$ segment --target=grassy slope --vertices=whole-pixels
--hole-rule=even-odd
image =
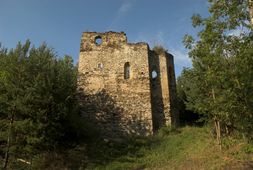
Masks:
[[[193,170],[206,169],[208,170],[213,169],[253,169],[253,146],[248,144],[242,140],[227,138],[223,139],[223,150],[220,151],[211,133],[210,128],[189,127],[185,127],[175,131],[167,128],[162,129],[158,134],[151,137],[145,137],[131,138],[126,140],[110,141],[105,141],[95,138],[86,144],[77,146],[75,148],[63,150],[59,153],[51,153],[51,152],[40,155],[33,159],[32,168],[27,165],[23,169],[38,169],[59,170],[66,169],[111,170],[132,170],[153,169],[158,170],[189,169]],[[17,169],[22,169],[21,166]]]
[[[242,159],[249,159],[249,155],[241,152],[241,148],[245,145],[243,144],[234,143],[234,147],[230,147],[230,149],[225,149],[221,152],[218,148],[213,139],[208,128],[186,127],[177,132],[165,130],[155,137],[151,138],[141,138],[128,141],[127,145],[116,146],[112,144],[107,144],[113,146],[108,150],[101,153],[97,158],[103,156],[104,162],[98,162],[88,166],[88,169],[106,169],[110,170],[127,169],[219,169],[222,167],[226,169],[233,165],[239,166],[238,162]]]

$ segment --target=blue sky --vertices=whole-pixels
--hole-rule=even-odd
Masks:
[[[179,75],[183,67],[187,67],[191,66],[190,60],[187,56],[187,52],[182,43],[182,39],[185,34],[189,34],[196,35],[196,30],[192,28],[190,19],[193,13],[198,13],[204,16],[208,16],[208,5],[207,0],[0,0],[0,41],[4,47],[11,48],[15,47],[18,41],[25,42],[26,39],[30,39],[35,46],[39,46],[42,42],[46,42],[49,46],[54,48],[58,55],[62,56],[66,54],[73,56],[76,63],[78,60],[81,34],[85,31],[95,31],[100,32],[111,31],[124,31],[127,35],[129,42],[137,42],[141,41],[146,42],[152,47],[159,44],[164,46],[174,55],[176,75]]]

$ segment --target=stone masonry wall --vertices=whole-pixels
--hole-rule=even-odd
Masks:
[[[158,130],[161,127],[165,125],[169,126],[173,124],[174,122],[176,126],[178,111],[177,113],[176,102],[176,84],[174,68],[173,56],[165,51],[162,50],[159,52],[149,50],[149,67],[151,74],[155,71],[157,73],[157,77],[156,78],[152,78],[152,74],[151,77],[150,81],[151,87],[151,101],[153,120],[153,125],[154,131]]]
[[[104,33],[88,32],[84,32],[82,35],[78,69],[79,73],[78,83],[79,91],[79,97],[82,115],[92,123],[96,124],[101,131],[102,135],[106,136],[115,137],[132,134],[137,135],[150,135],[157,129],[163,125],[171,123],[170,95],[170,91],[168,71],[170,61],[167,53],[159,55],[149,49],[148,44],[144,43],[127,43],[127,39],[125,33],[108,32]],[[151,78],[151,75],[153,67],[160,71],[156,81]],[[126,74],[129,70],[129,79],[126,79]],[[174,66],[172,62],[173,68],[174,75]]]
[[[148,45],[144,43],[134,44],[126,44],[126,37],[124,33],[117,33],[109,32],[104,34],[92,33],[84,33],[82,39],[80,56],[79,61],[79,68],[80,76],[79,85],[88,99],[90,95],[107,96],[104,100],[95,105],[99,105],[103,102],[112,102],[99,108],[92,107],[90,111],[86,111],[88,100],[85,104],[83,109],[85,113],[83,115],[96,122],[98,126],[111,136],[111,135],[128,134],[147,135],[152,133],[152,119],[151,110],[148,61]],[[124,79],[124,65],[128,62],[130,66],[130,79]],[[95,40],[98,36],[102,38],[102,42],[99,46],[95,44]]]

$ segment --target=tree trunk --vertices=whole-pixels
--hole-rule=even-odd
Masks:
[[[253,0],[248,0],[249,8],[249,13],[252,29],[253,27]]]
[[[14,113],[12,112],[10,121],[9,126],[8,134],[7,143],[7,148],[5,154],[4,162],[3,166],[3,170],[6,170],[8,166],[9,156],[10,145],[11,141],[10,142],[11,138],[11,135],[12,127],[14,120]]]
[[[216,136],[216,140],[219,146],[220,150],[222,150],[221,139],[221,133],[220,122],[215,116],[214,120],[215,126]]]
[[[217,130],[218,130],[217,133],[218,138],[216,139],[218,139],[218,143],[220,150],[222,150],[221,139],[221,131],[220,122],[221,121],[217,120],[217,127],[218,125]]]
[[[220,122],[218,118],[217,117],[216,115],[214,118],[214,119],[216,134],[216,139],[219,146],[220,150],[222,149],[221,142],[221,131]],[[212,93],[213,101],[215,104],[216,98],[214,88],[212,88]]]

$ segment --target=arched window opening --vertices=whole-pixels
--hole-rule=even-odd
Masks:
[[[102,40],[101,36],[96,36],[95,39],[95,44],[97,45],[101,45],[102,44]]]
[[[129,62],[126,62],[124,66],[124,79],[129,79],[130,77],[130,66]]]
[[[158,74],[156,70],[153,70],[151,74],[152,80],[155,80],[158,76]]]

